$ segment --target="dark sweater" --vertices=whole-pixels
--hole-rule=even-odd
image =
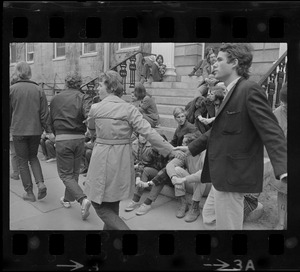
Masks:
[[[194,125],[190,123],[186,120],[186,121],[182,126],[178,126],[174,134],[172,141],[170,142],[174,147],[179,146],[183,145],[182,144],[183,139],[186,134],[195,132],[198,130]]]

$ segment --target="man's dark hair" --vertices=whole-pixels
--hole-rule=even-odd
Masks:
[[[253,48],[250,44],[240,43],[226,43],[221,46],[219,51],[226,52],[227,54],[228,63],[229,63],[233,62],[236,58],[238,61],[238,65],[236,70],[238,75],[243,77],[247,79],[249,78],[249,69],[251,66],[253,57],[252,52]]]

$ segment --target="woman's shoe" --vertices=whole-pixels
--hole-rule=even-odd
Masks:
[[[126,213],[127,212],[131,211],[135,209],[139,206],[139,203],[132,200],[131,200],[127,207],[125,209]]]
[[[86,198],[84,198],[81,205],[81,210],[82,220],[86,220],[86,219],[89,215],[90,214],[89,209],[91,205],[91,202]]]
[[[39,200],[44,198],[47,194],[47,189],[45,185],[44,186],[44,182],[40,182],[37,184],[38,190],[38,198]]]
[[[37,201],[36,200],[36,198],[32,191],[29,191],[24,194],[23,195],[23,200],[33,202]]]
[[[66,208],[70,208],[71,207],[71,203],[67,201],[64,201],[64,197],[61,197],[60,199],[60,203]]]

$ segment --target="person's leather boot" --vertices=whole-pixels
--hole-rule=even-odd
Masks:
[[[188,222],[193,222],[197,219],[200,214],[200,212],[199,203],[198,203],[194,201],[193,201],[191,206],[188,212],[186,218],[185,216],[185,221]]]
[[[181,196],[180,199],[180,206],[176,214],[176,217],[179,218],[183,218],[185,215],[186,211],[188,211],[188,203],[185,196]]]
[[[47,189],[45,185],[44,186],[44,182],[39,182],[38,184],[37,182],[38,192],[38,198],[39,200],[44,198],[47,194]]]
[[[36,198],[34,194],[33,195],[33,191],[29,191],[23,194],[23,200],[33,202],[37,201],[36,200]]]

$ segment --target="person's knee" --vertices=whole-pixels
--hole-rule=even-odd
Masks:
[[[175,167],[175,172],[177,176],[182,177],[186,176],[184,174],[185,171],[187,171],[182,168],[178,166]]]

